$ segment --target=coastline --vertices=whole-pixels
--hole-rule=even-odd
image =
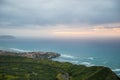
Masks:
[[[55,52],[40,52],[42,51],[36,52],[14,52],[10,51],[0,50],[0,55],[11,56],[20,56],[29,58],[38,59],[50,59],[55,58],[60,56],[61,55]]]
[[[1,64],[0,69],[1,73],[0,75],[0,79],[7,79],[11,80],[16,79],[29,80],[27,79],[36,80],[34,79],[39,80],[112,80],[120,80],[120,79],[110,68],[102,66],[92,66],[88,67],[83,65],[78,65],[67,62],[64,62],[54,61],[50,59],[36,59],[30,58],[19,56],[2,55],[0,55],[0,62]]]

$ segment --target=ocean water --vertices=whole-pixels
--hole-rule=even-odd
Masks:
[[[110,67],[119,77],[120,75],[120,39],[80,39],[74,40],[68,39],[64,40],[52,39],[12,39],[7,40],[3,39],[0,39],[0,49],[3,50],[18,51],[22,52],[27,51],[48,51],[57,52],[61,54],[61,57],[54,59],[55,60],[65,62],[70,62],[76,64],[82,64],[88,66],[92,66],[96,65],[97,66],[103,66]]]

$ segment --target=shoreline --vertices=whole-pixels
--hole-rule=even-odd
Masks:
[[[35,79],[36,77],[40,79],[38,80],[44,80],[42,79],[48,80],[50,78],[54,78],[49,80],[55,80],[56,80],[57,77],[57,80],[60,80],[62,79],[60,78],[64,78],[63,80],[91,80],[95,79],[93,80],[120,80],[119,76],[116,75],[110,68],[102,66],[93,66],[89,67],[82,65],[77,65],[67,62],[63,62],[55,61],[48,59],[35,59],[19,56],[10,56],[0,55],[0,59],[1,65],[0,69],[2,69],[0,79],[7,78],[8,80],[8,78],[12,80],[12,78],[16,78],[16,76],[17,76],[18,79],[22,77],[26,78],[25,79],[25,80],[29,79],[27,78],[32,79],[30,78]],[[35,77],[28,76],[24,76],[25,74],[29,75],[34,75],[34,76]],[[48,74],[46,74],[42,73],[44,72]],[[11,77],[6,77],[8,76],[13,76]],[[28,66],[26,69],[26,65]],[[17,72],[17,74],[18,75],[13,75],[16,74]],[[49,77],[49,78],[47,77],[48,75]],[[10,67],[12,68],[7,68]],[[33,74],[38,74],[36,75]],[[53,76],[50,75],[52,74]],[[42,77],[43,79],[40,78]],[[54,73],[53,71],[54,69]],[[16,64],[18,65],[15,65]],[[7,65],[9,66],[6,66]],[[23,73],[20,73],[21,72]]]
[[[59,54],[55,52],[42,52],[43,51],[19,52],[19,51],[7,51],[7,50],[0,50],[0,55],[3,55],[3,56],[22,56],[22,57],[32,58],[32,59],[43,59],[44,60],[44,59],[52,59],[53,61],[58,61],[58,62],[68,62],[73,64],[77,64],[77,65],[84,65],[88,67],[91,67],[91,66],[99,66],[99,65],[91,65],[91,66],[87,66],[86,64],[88,64],[88,63],[84,63],[84,64],[77,64],[77,63],[69,62],[69,61],[59,61],[59,60],[57,60],[58,58],[62,57],[62,54]],[[115,73],[120,77],[120,75],[117,74],[116,71],[114,71],[114,69],[111,68],[112,71],[115,72]],[[105,67],[107,66],[101,65]],[[54,60],[55,59],[55,60]],[[116,70],[116,69],[115,70]]]
[[[40,52],[42,51],[36,52],[15,52],[3,50],[0,50],[0,55],[4,55],[8,56],[6,55],[10,56],[8,55],[13,56],[20,56],[29,58],[38,59],[50,59],[55,58],[60,56],[61,55],[55,52]]]

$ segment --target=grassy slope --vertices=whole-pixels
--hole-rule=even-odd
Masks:
[[[0,80],[56,80],[56,78],[60,80],[64,80],[68,78],[71,80],[119,80],[119,78],[108,68],[100,66],[86,67],[82,65],[74,65],[70,63],[63,63],[55,61],[49,60],[35,60],[28,58],[21,57],[5,56],[0,56]],[[68,76],[67,74],[69,74],[69,78]],[[67,76],[67,78],[64,77]]]

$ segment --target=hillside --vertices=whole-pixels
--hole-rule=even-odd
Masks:
[[[108,68],[100,66],[97,66],[87,67],[83,65],[76,65],[66,62],[60,62],[54,61],[47,59],[37,59],[29,58],[18,56],[5,56],[1,55],[0,58],[0,80],[120,80],[116,75],[114,72],[113,72]]]

